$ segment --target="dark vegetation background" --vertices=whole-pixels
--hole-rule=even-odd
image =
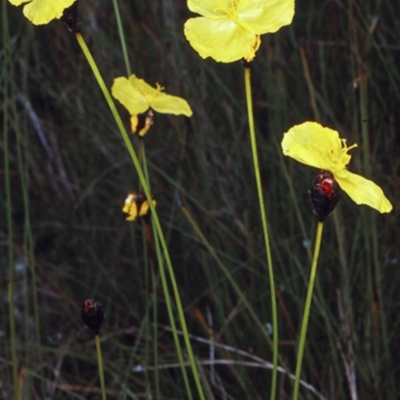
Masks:
[[[93,297],[104,306],[106,318],[101,332],[109,399],[155,398],[155,377],[159,376],[162,399],[186,398],[171,333],[163,328],[169,325],[163,293],[147,262],[143,248],[144,227],[141,221],[127,223],[121,210],[127,191],[139,189],[137,175],[105,102],[73,35],[58,21],[38,28],[30,24],[16,7],[7,6],[10,42],[1,41],[0,116],[8,111],[8,146],[2,152],[10,157],[9,179],[11,183],[17,343],[25,399],[99,399],[95,350],[90,332],[82,326],[79,313],[82,300]],[[326,399],[396,399],[400,398],[399,371],[399,193],[399,111],[400,3],[389,0],[303,1],[297,1],[294,22],[274,35],[265,35],[252,67],[256,127],[277,287],[281,360],[292,373],[295,368],[296,340],[302,315],[316,223],[311,212],[307,192],[316,171],[283,157],[279,146],[284,132],[294,124],[313,119],[340,131],[341,136],[360,146],[352,152],[351,170],[370,177],[382,187],[394,206],[393,213],[382,215],[365,207],[357,207],[344,193],[338,207],[326,223],[305,354],[302,378]],[[271,372],[262,361],[271,361],[271,349],[178,205],[179,197],[229,270],[263,323],[271,323],[269,288],[249,143],[242,64],[225,65],[200,59],[183,36],[183,22],[191,15],[183,1],[162,0],[145,2],[119,0],[132,71],[151,84],[160,83],[168,93],[186,98],[194,111],[193,118],[156,115],[155,123],[145,140],[152,190],[167,239],[195,350],[210,399],[259,399],[268,398]],[[126,73],[112,1],[80,1],[81,29],[107,84]],[[0,382],[3,399],[12,399],[7,289],[7,208],[2,188],[0,228],[1,294]],[[213,331],[215,341],[246,353],[215,348],[215,358],[226,362],[212,366],[209,340]],[[287,374],[279,374],[279,399],[290,398],[292,384]],[[38,290],[39,322],[33,319],[33,291]],[[319,398],[305,387],[300,390],[304,399]],[[5,49],[11,49],[12,65],[4,65]],[[1,163],[1,188],[5,183],[5,169]],[[128,114],[119,108],[128,127]],[[160,367],[158,375],[154,372],[155,359]],[[5,103],[4,87],[9,93]]]

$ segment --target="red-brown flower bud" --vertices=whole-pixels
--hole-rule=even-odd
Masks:
[[[338,203],[340,195],[340,188],[335,179],[332,173],[328,171],[321,170],[314,179],[312,183],[312,187],[310,191],[310,196],[312,205],[312,209],[314,213],[317,217],[319,221],[323,222],[328,215],[332,212]]]
[[[101,304],[92,299],[88,299],[83,302],[81,312],[81,316],[82,320],[87,327],[93,331],[95,335],[99,335],[100,328],[103,321],[104,315],[103,308],[102,310]]]

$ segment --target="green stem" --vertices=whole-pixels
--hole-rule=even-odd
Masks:
[[[102,399],[102,400],[106,400],[106,392],[105,387],[104,372],[102,356],[100,340],[98,333],[96,336],[95,334],[95,341],[97,357],[99,374],[101,387]]]
[[[316,275],[321,242],[323,230],[323,222],[318,222],[317,229],[314,251],[307,293],[305,305],[303,318],[301,328],[297,358],[294,389],[293,400],[298,400],[299,387],[305,343],[308,324],[312,299],[313,291]]]
[[[153,298],[153,329],[154,361],[154,365],[155,369],[154,371],[155,379],[155,383],[156,399],[161,400],[161,399],[159,372],[158,340],[158,326],[157,322],[158,318],[157,295],[157,276],[154,270],[154,263],[151,263],[151,276],[153,292],[152,294]]]
[[[166,262],[167,268],[169,275],[174,295],[182,330],[185,343],[188,354],[189,360],[192,370],[196,386],[201,400],[205,400],[205,396],[201,384],[198,369],[194,356],[190,341],[190,339],[185,319],[184,314],[183,308],[178,289],[178,287],[173,270],[171,262]]]
[[[253,157],[254,170],[257,188],[261,218],[267,262],[268,272],[270,284],[272,316],[273,336],[273,365],[271,391],[271,400],[275,399],[276,393],[278,358],[278,327],[277,306],[275,294],[275,290],[274,275],[268,231],[266,214],[260,172],[258,156],[254,123],[251,84],[251,68],[246,66],[244,69],[245,87],[250,135],[252,153]]]
[[[113,100],[108,90],[93,58],[81,34],[77,32],[76,38],[90,66],[100,88],[112,113],[132,160],[150,207],[151,212],[156,234],[158,236],[171,281],[179,318],[184,337],[187,350],[197,389],[201,400],[205,400],[204,394],[200,382],[197,365],[194,360],[194,356],[189,337],[186,322],[184,316],[183,309],[176,281],[174,274],[170,257],[164,235],[162,231],[160,222],[153,203],[149,187],[139,160],[120,117]]]
[[[185,365],[179,338],[177,332],[175,321],[172,308],[170,292],[166,278],[163,260],[159,249],[160,245],[158,236],[156,234],[154,238],[155,240],[156,253],[158,261],[160,276],[167,308],[169,319],[171,324],[171,328],[175,345],[177,352],[178,358],[182,373],[186,390],[188,395],[188,400],[193,400]],[[154,227],[154,220],[153,225]]]
[[[118,29],[124,60],[126,66],[127,74],[129,77],[131,75],[131,71],[128,54],[125,37],[124,32],[122,25],[122,22],[117,0],[113,0],[114,11],[115,13]]]

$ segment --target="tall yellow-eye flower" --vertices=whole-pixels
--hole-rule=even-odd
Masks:
[[[144,113],[149,110],[153,110],[160,113],[164,113],[178,115],[182,114],[189,117],[192,115],[192,111],[186,100],[176,96],[169,95],[163,92],[164,88],[157,84],[155,89],[142,79],[138,79],[135,75],[131,75],[129,79],[125,77],[119,77],[115,78],[111,91],[113,96],[126,108],[131,115],[131,124],[132,132],[136,132],[138,121],[138,115]],[[145,122],[145,128],[140,135],[145,134],[152,123],[152,116],[147,113],[145,118],[150,120]]]
[[[283,26],[291,24],[294,14],[294,0],[187,0],[188,8],[193,12],[202,15],[201,17],[191,18],[184,24],[184,33],[191,46],[204,58],[210,57],[217,61],[227,63],[242,59],[249,61],[253,59],[261,43],[260,35],[277,31]]]
[[[365,204],[377,210],[382,213],[390,212],[393,206],[385,196],[381,188],[371,181],[357,174],[349,172],[346,167],[352,157],[347,153],[358,145],[354,144],[348,147],[345,139],[340,139],[337,131],[322,126],[315,122],[305,122],[291,128],[285,133],[281,144],[284,155],[291,157],[300,162],[307,165],[331,172],[342,190],[346,192],[353,200],[357,204]]]
[[[49,22],[54,19],[58,19],[62,17],[64,10],[71,6],[76,0],[9,0],[10,3],[16,6],[24,4],[23,12],[26,18],[28,18],[33,24],[38,25],[50,23]]]

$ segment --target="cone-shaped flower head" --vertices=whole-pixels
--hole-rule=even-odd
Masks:
[[[184,24],[184,33],[191,46],[204,58],[210,57],[219,62],[227,63],[243,59],[251,62],[260,45],[260,35],[277,31],[283,26],[291,24],[294,14],[294,0],[187,0],[188,8],[193,12],[202,15],[202,17],[191,18]]]
[[[158,83],[155,88],[146,83],[143,79],[139,79],[135,75],[131,75],[129,79],[125,77],[119,77],[115,78],[111,91],[113,96],[125,107],[132,116],[131,121],[132,132],[136,132],[138,121],[138,114],[144,113],[150,109],[160,113],[164,113],[178,115],[182,114],[189,117],[192,115],[192,110],[186,101],[180,97],[169,95],[163,92],[163,89]],[[143,134],[147,132],[147,128]]]
[[[340,139],[337,131],[322,126],[315,122],[305,122],[291,128],[285,133],[281,144],[284,155],[291,157],[300,162],[307,165],[331,172],[341,189],[347,193],[353,200],[357,204],[365,204],[383,213],[392,211],[392,205],[385,196],[381,188],[371,181],[357,174],[349,172],[346,167],[352,157],[347,153],[358,145],[354,144],[348,148],[345,139]]]
[[[140,193],[130,192],[127,197],[124,204],[122,211],[128,214],[126,221],[134,221],[138,216],[143,217],[149,214],[150,209],[149,204],[146,198],[144,193],[138,192]],[[156,205],[156,201],[152,200],[154,208]]]
[[[50,23],[49,22],[54,19],[59,19],[62,17],[64,10],[71,6],[76,0],[9,0],[10,3],[16,6],[24,4],[23,12],[26,18],[28,18],[33,24],[38,25]]]
[[[104,315],[103,308],[102,310],[101,304],[92,299],[88,299],[83,302],[81,310],[81,316],[82,320],[87,327],[93,331],[95,335],[98,335],[103,321]]]

